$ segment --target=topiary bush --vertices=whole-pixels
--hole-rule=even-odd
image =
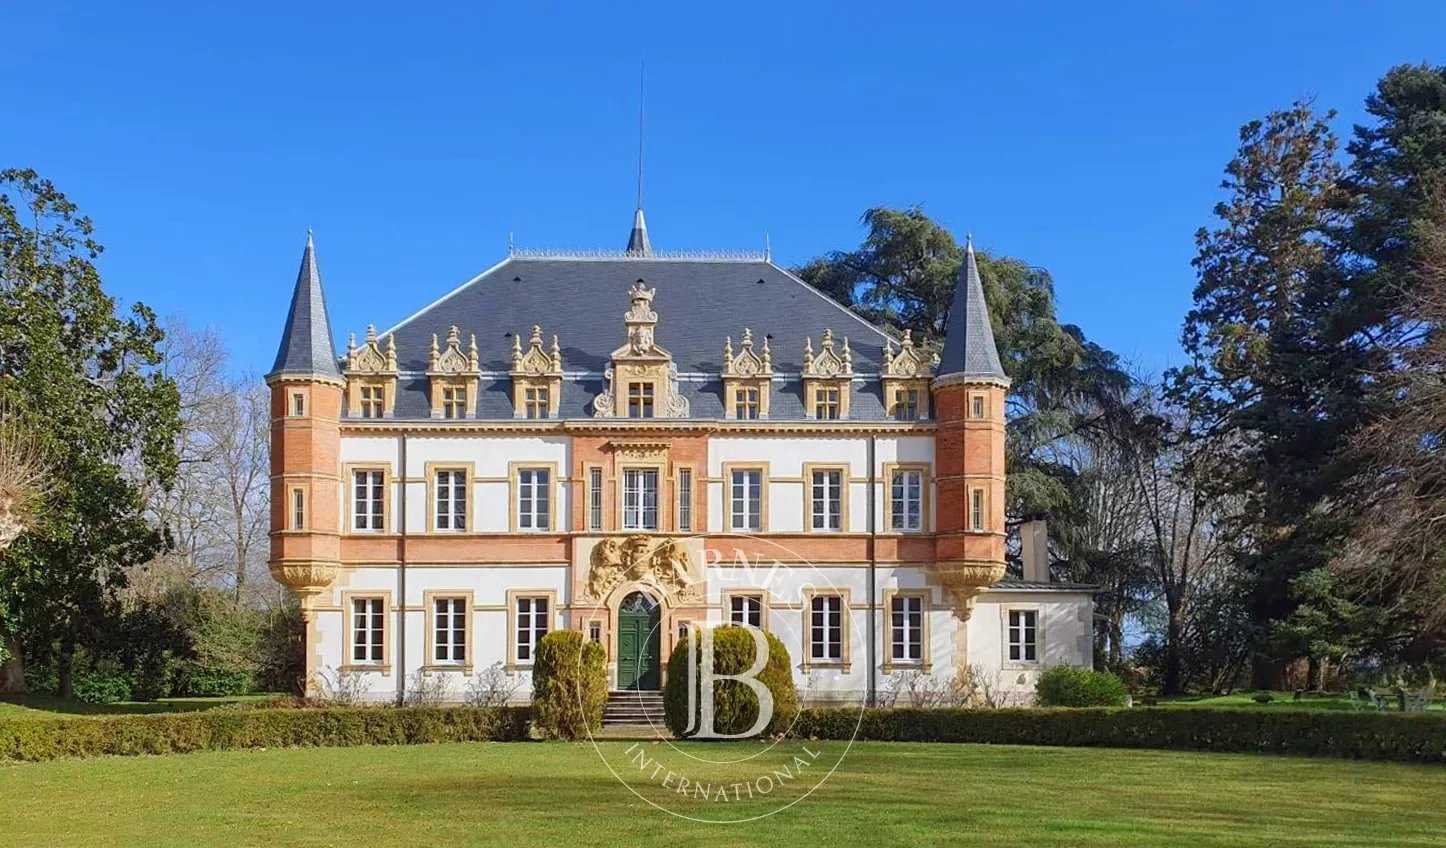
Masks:
[[[537,646],[532,674],[534,727],[546,738],[571,740],[579,738],[600,727],[607,698],[607,679],[605,653],[601,645],[583,638],[583,634],[576,630],[552,631],[541,638]]]
[[[765,634],[769,648],[768,662],[756,678],[769,689],[773,699],[773,714],[762,734],[773,735],[784,732],[791,726],[799,711],[799,699],[792,675],[792,664],[788,651],[781,641],[771,634]],[[746,683],[730,680],[716,681],[714,692],[714,730],[721,734],[739,734],[748,731],[757,720],[759,713],[758,697]],[[685,737],[691,720],[688,710],[688,669],[690,653],[698,639],[680,640],[669,659],[667,681],[665,687],[665,724],[678,737]],[[713,629],[714,669],[715,674],[741,674],[754,664],[756,653],[755,639],[742,627],[726,626]],[[699,700],[694,697],[695,709],[702,709]]]
[[[1121,706],[1125,704],[1128,696],[1126,685],[1114,674],[1069,666],[1054,666],[1041,673],[1036,684],[1036,697],[1039,707],[1078,707]]]

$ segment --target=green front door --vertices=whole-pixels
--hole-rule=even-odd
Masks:
[[[618,634],[618,689],[623,690],[656,690],[660,688],[660,613],[658,605],[645,594],[635,592],[625,598],[619,609]]]

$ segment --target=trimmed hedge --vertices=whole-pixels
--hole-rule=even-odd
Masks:
[[[586,737],[590,731],[600,729],[608,694],[605,651],[600,644],[585,639],[580,631],[560,630],[547,633],[537,643],[532,674],[534,726],[544,738],[573,740]]]
[[[859,740],[983,743],[1083,747],[1150,748],[1173,750],[1261,753],[1446,764],[1446,719],[1437,716],[1313,711],[1259,711],[1174,708],[1162,709],[1137,708],[958,710],[865,710],[862,717],[855,708],[804,709],[791,735],[804,738],[849,739],[856,731]]]
[[[183,753],[197,751],[281,747],[329,747],[481,741],[515,741],[528,739],[529,711],[525,708],[372,708],[220,710],[127,716],[44,719],[16,719],[0,721],[0,760],[40,761],[66,757]]]
[[[1039,677],[1036,684],[1036,700],[1038,705],[1044,707],[1116,707],[1125,705],[1128,695],[1125,685],[1116,675],[1106,672],[1068,666],[1056,666],[1046,669]]]

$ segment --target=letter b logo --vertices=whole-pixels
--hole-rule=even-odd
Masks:
[[[713,629],[702,626],[696,628],[696,640],[693,631],[689,631],[690,647],[688,655],[688,726],[684,734],[692,734],[693,738],[738,739],[756,736],[768,725],[772,718],[774,704],[771,691],[756,677],[766,666],[769,656],[769,646],[765,634],[753,625],[735,625],[751,634],[755,649],[753,664],[741,674],[718,674],[715,670]],[[715,729],[714,713],[715,705],[714,692],[718,680],[733,680],[748,686],[758,698],[758,716],[751,728],[744,732],[735,734],[720,733]]]

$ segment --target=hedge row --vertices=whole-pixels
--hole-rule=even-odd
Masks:
[[[1259,711],[1174,708],[1152,709],[866,710],[862,716],[852,708],[804,709],[791,733],[802,738],[847,739],[856,733],[859,740],[980,743],[1265,753],[1446,764],[1446,718],[1429,715],[1296,711]]]
[[[326,747],[480,741],[515,741],[528,739],[529,710],[525,708],[415,708],[352,708],[231,710],[90,718],[16,719],[0,721],[0,760],[40,761],[64,757],[181,753],[194,751],[284,747]]]

